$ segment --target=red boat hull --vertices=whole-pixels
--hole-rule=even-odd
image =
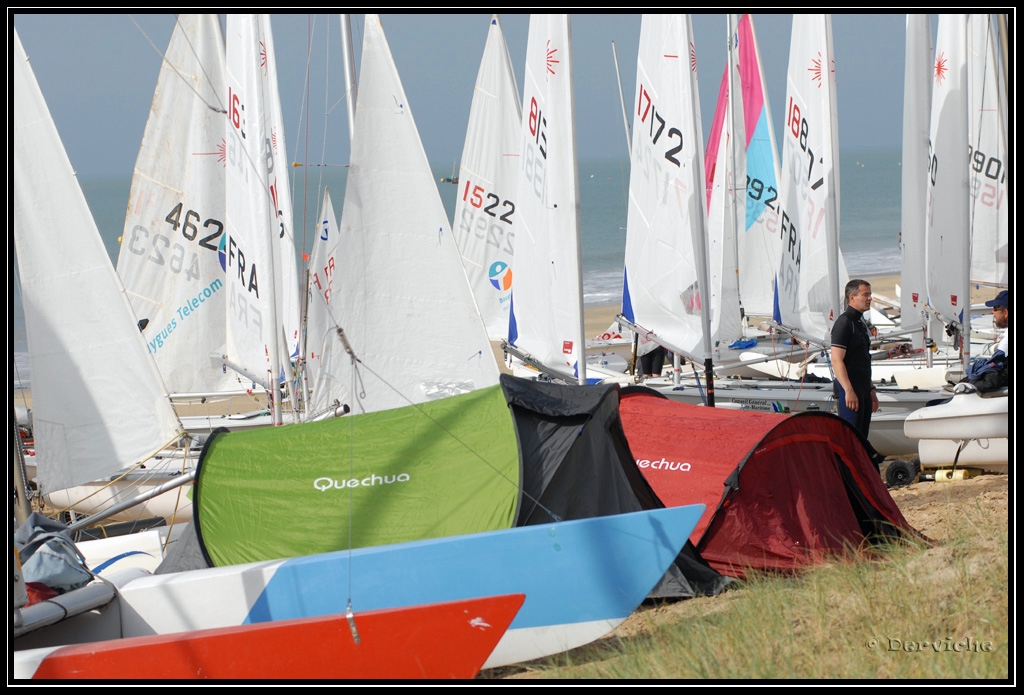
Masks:
[[[344,614],[170,634],[131,638],[62,647],[45,656],[32,678],[40,679],[439,679],[475,677],[526,599],[522,593],[411,607],[369,611],[354,615],[358,644]]]

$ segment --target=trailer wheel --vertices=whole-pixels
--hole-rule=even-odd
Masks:
[[[914,463],[904,460],[895,460],[890,462],[885,474],[885,480],[888,487],[899,487],[912,484],[917,481],[919,471]]]

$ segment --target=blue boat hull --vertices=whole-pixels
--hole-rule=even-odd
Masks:
[[[526,602],[484,667],[489,668],[539,658],[586,644],[608,633],[632,613],[669,569],[704,510],[704,505],[693,505],[377,547],[138,579],[122,589],[124,635],[147,634],[345,613],[349,602],[355,612],[510,593],[525,593]]]

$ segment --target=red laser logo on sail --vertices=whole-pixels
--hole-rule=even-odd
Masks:
[[[820,51],[817,58],[812,60],[812,67],[808,68],[808,71],[812,73],[812,82],[816,82],[819,89],[822,87],[822,59]],[[835,72],[834,66],[834,62],[830,72]]]
[[[194,152],[192,156],[216,156],[217,162],[221,163],[222,167],[226,167],[227,159],[227,152],[226,141],[222,138],[216,146],[216,151],[208,152]]]
[[[546,45],[546,69],[548,74],[555,75],[556,73],[553,65],[558,65],[560,61],[555,59],[555,55],[558,49],[549,47],[551,42],[549,38]]]
[[[948,62],[943,52],[937,57],[935,65],[935,78],[939,85],[943,83],[948,71],[947,63]]]

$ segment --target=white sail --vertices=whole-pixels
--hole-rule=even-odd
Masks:
[[[319,373],[312,397],[311,413],[337,401],[357,412],[378,411],[453,395],[497,384],[498,370],[409,106],[378,15],[366,16],[350,165],[340,228],[330,306],[332,315],[359,361],[357,380],[337,333],[329,342]]]
[[[582,273],[577,165],[570,25],[568,15],[531,15],[527,46],[521,131],[520,170],[517,191],[516,251],[513,262],[514,277],[508,341],[552,369],[575,375],[580,382],[585,380]]]
[[[696,63],[688,15],[646,15],[642,18],[633,119],[630,179],[622,313],[629,321],[654,332],[667,344],[691,358],[702,359],[718,324],[716,314],[708,300],[708,277],[704,222],[705,180],[702,163],[702,141],[696,78]],[[705,323],[706,310],[713,310]],[[718,235],[725,229],[719,224]]]
[[[942,14],[939,19],[934,61],[930,135],[931,148],[927,198],[927,283],[929,305],[948,321],[962,321],[968,317],[969,309],[970,228],[969,207],[968,152],[964,145],[969,135],[968,113],[966,42],[967,31],[966,16]]]
[[[508,51],[497,15],[493,15],[476,81],[460,168],[453,226],[469,279],[489,336],[493,340],[507,339],[511,295],[516,189],[519,164],[521,109],[518,90]]]
[[[280,309],[279,319],[285,341],[281,343],[282,363],[290,370],[290,361],[298,356],[299,329],[301,310],[300,306],[297,255],[293,223],[293,207],[289,182],[289,162],[287,157],[283,117],[281,108],[276,67],[276,60],[269,15],[259,14],[261,72],[263,83],[265,128],[272,154],[272,168],[268,168],[268,185],[273,205],[276,236],[280,254],[275,277],[277,284],[275,291]]]
[[[831,17],[826,14],[795,14],[793,18],[781,156],[780,196],[782,204],[780,227],[782,249],[777,281],[778,322],[800,329],[811,338],[826,341],[834,321],[842,310],[842,294],[847,275],[839,251],[839,172],[835,69],[832,44]]]
[[[237,375],[222,368],[225,340],[226,289],[217,249],[224,231],[225,184],[224,119],[223,115],[225,47],[217,15],[179,15],[159,75],[151,110],[135,167],[117,268],[139,320],[147,323],[142,333],[171,393],[214,393],[240,390]]]
[[[1008,281],[1008,202],[1006,186],[1008,171],[1006,122],[1005,117],[1006,87],[996,60],[996,45],[991,14],[971,14],[968,23],[968,88],[970,99],[969,183],[971,196],[972,265],[970,279],[974,282],[985,282],[1005,285]]]
[[[16,31],[12,58],[13,66],[14,234],[32,373],[35,441],[39,461],[37,479],[44,490],[53,491],[92,481],[144,460],[173,441],[183,432],[167,397],[160,375],[141,335],[129,301],[111,263]]]
[[[923,347],[923,328],[926,322],[924,311],[927,295],[925,282],[926,260],[925,234],[926,228],[925,216],[928,182],[927,175],[929,152],[929,125],[931,104],[933,57],[930,20],[927,14],[907,14],[906,32],[902,172],[902,202],[900,248],[901,252],[901,330],[914,330],[913,343],[915,348]]]
[[[339,244],[338,223],[329,191],[325,188],[318,221],[317,234],[314,239],[309,264],[309,280],[307,304],[305,363],[304,377],[310,386],[315,385],[323,357],[324,345],[330,334],[337,326],[331,313],[331,301],[335,294],[334,284]]]
[[[259,19],[254,15],[227,15],[227,98],[228,120],[226,127],[227,152],[225,233],[220,246],[221,263],[226,273],[225,283],[228,291],[226,356],[229,363],[268,390],[280,371],[280,322],[275,277],[276,273],[279,225],[270,187],[276,164],[264,109],[266,101],[264,73],[267,51],[261,37]]]

